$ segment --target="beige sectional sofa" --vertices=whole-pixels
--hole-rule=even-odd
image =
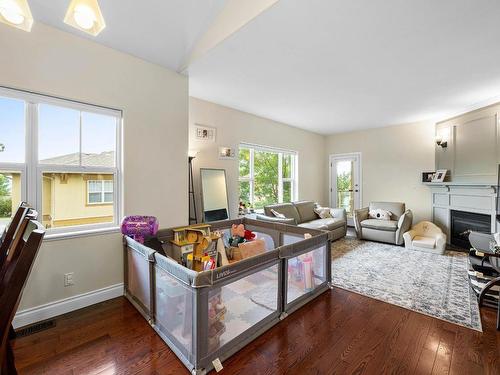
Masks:
[[[297,202],[269,205],[264,207],[264,215],[259,214],[256,216],[257,220],[295,225],[306,228],[324,230],[333,232],[334,240],[345,237],[347,230],[347,223],[346,210],[339,208],[331,208],[330,211],[332,218],[321,219],[314,211],[316,203],[312,201],[301,201]],[[271,211],[271,209],[285,216],[285,219],[276,217]]]

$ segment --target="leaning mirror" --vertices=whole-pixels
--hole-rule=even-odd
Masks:
[[[224,169],[211,169],[201,168],[200,171],[201,177],[203,221],[206,222],[229,219],[229,208],[227,192],[226,174]]]

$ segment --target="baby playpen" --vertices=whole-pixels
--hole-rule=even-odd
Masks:
[[[331,279],[330,233],[281,224],[268,223],[244,218],[210,223],[213,230],[229,233],[232,224],[243,224],[266,242],[266,251],[262,254],[208,271],[196,272],[177,263],[172,257],[173,229],[160,229],[154,239],[143,244],[124,236],[124,251],[125,295],[193,374],[203,374],[213,368],[212,362],[218,358],[221,362],[236,352],[291,313],[329,288]],[[310,238],[304,239],[305,234],[311,234]]]

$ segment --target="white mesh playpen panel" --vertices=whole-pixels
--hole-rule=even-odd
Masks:
[[[318,287],[327,281],[326,278],[326,246],[321,246],[313,250],[289,259],[287,261],[287,291],[286,302],[288,303],[292,302],[298,298],[312,292]]]
[[[267,317],[279,311],[279,265],[277,264],[244,277],[221,287],[214,287],[210,291],[208,297],[208,327],[207,346],[209,354],[216,351],[232,340],[253,327]]]
[[[150,295],[151,291],[150,278],[150,262],[141,254],[129,248],[127,252],[128,290],[149,312],[150,306]]]
[[[193,293],[192,289],[168,274],[167,272],[155,265],[155,281],[156,285],[155,292],[155,323],[162,333],[166,334],[169,338],[173,340],[177,347],[186,349],[184,354],[189,358],[192,354],[193,342]]]

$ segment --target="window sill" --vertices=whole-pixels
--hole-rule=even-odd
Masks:
[[[117,233],[121,233],[120,227],[116,226],[112,226],[114,227],[109,227],[96,229],[86,230],[76,230],[67,232],[53,233],[52,234],[48,231],[44,238],[44,242],[48,242],[60,240],[65,240],[75,238],[94,236]]]

